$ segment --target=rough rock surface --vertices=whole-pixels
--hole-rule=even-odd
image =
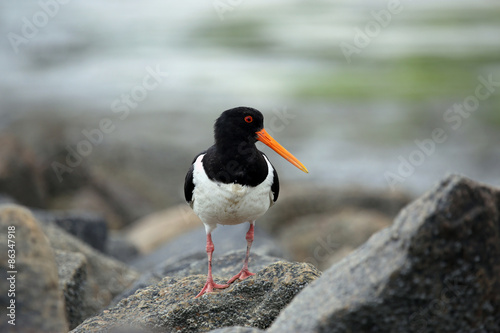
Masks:
[[[98,316],[88,319],[73,331],[74,333],[94,331],[107,332],[114,327],[129,325],[162,331],[195,332],[204,332],[223,327],[232,326],[251,326],[263,329],[268,328],[281,310],[291,301],[294,296],[308,284],[319,276],[320,272],[311,265],[299,263],[278,262],[267,267],[253,276],[243,281],[232,284],[229,288],[205,295],[199,298],[194,298],[206,281],[206,275],[196,275],[182,278],[172,277],[167,277],[157,284],[138,291],[133,295],[121,301],[117,306],[104,311]],[[216,276],[215,280],[220,283],[224,280]]]
[[[500,191],[459,176],[449,176],[436,188],[411,204],[400,213],[392,226],[372,236],[370,240],[353,253],[332,267],[294,299],[272,326],[269,332],[489,332],[500,332]]]
[[[1,205],[0,210],[0,259],[0,304],[3,317],[0,321],[0,332],[66,332],[68,328],[64,308],[64,299],[58,284],[58,274],[53,252],[50,245],[34,217],[28,210],[16,205]],[[15,300],[15,326],[9,325],[8,320],[14,319],[8,317],[4,311],[11,304],[11,300]],[[15,267],[8,267],[8,249],[15,249]],[[8,248],[8,227],[15,227],[14,237],[10,240],[15,242],[15,247]],[[15,296],[10,297],[8,291],[14,292]],[[7,271],[18,271],[13,274],[8,274]],[[14,276],[14,280],[6,280]]]
[[[193,275],[206,274],[208,268],[207,257],[206,253],[199,252],[179,260],[168,260],[156,266],[152,271],[142,275],[133,285],[120,295],[113,300],[113,304],[117,303],[122,299],[134,294],[138,290],[159,282],[166,276],[175,277],[186,277]],[[246,251],[242,250],[228,253],[221,257],[214,257],[212,261],[212,266],[213,274],[221,277],[227,280],[239,272],[242,266]],[[249,265],[250,271],[257,272],[263,269],[269,265],[283,260],[279,258],[250,253]]]
[[[86,318],[96,313],[109,304],[114,297],[128,288],[139,276],[137,272],[120,262],[107,256],[92,248],[78,239],[52,224],[45,224],[42,229],[49,239],[53,249],[69,252],[81,253],[87,259],[87,279],[85,295],[83,297],[83,302],[80,307],[82,317]]]
[[[67,252],[55,250],[55,259],[57,264],[59,280],[59,285],[64,294],[66,311],[66,315],[70,329],[72,329],[82,322],[85,318],[82,317],[81,307],[84,301],[87,279],[87,262],[86,257],[79,253]]]

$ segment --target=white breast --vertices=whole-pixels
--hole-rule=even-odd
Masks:
[[[195,187],[193,193],[193,201],[192,206],[194,211],[200,218],[207,228],[213,230],[218,224],[231,225],[254,221],[260,217],[266,212],[273,202],[273,195],[271,189],[273,181],[273,169],[267,157],[264,157],[268,165],[268,174],[265,180],[260,184],[254,187],[247,186],[243,186],[239,184],[226,184],[210,180],[206,174],[202,164],[204,154],[198,157],[194,163],[193,180]]]

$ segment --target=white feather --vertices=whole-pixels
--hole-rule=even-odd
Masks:
[[[193,179],[194,186],[192,208],[205,225],[208,232],[216,228],[217,224],[228,225],[233,225],[248,222],[253,222],[263,215],[273,203],[273,195],[271,188],[273,181],[273,168],[267,157],[264,157],[268,165],[268,174],[265,180],[260,184],[254,187],[231,183],[232,184],[226,184],[210,180],[206,174],[202,164],[203,158],[205,154],[201,154],[196,160],[194,164]]]

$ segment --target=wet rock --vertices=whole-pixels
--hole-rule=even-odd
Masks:
[[[179,260],[176,258],[171,258],[156,266],[152,271],[142,275],[130,288],[113,300],[114,305],[124,298],[128,297],[133,294],[138,290],[159,282],[166,276],[177,277],[187,277],[193,275],[206,274],[208,269],[207,256],[205,252],[198,252]],[[239,272],[242,266],[246,250],[241,250],[228,253],[223,256],[218,256],[213,258],[212,263],[213,274],[217,275],[227,280]],[[251,252],[249,262],[249,267],[252,272],[258,272],[271,264],[284,260],[279,258],[256,254]]]
[[[86,318],[94,314],[102,309],[110,303],[113,298],[121,293],[125,290],[139,277],[138,273],[124,264],[105,255],[94,249],[58,227],[52,224],[45,224],[42,229],[49,239],[51,244],[54,249],[68,252],[74,252],[82,254],[87,259],[87,279],[85,291],[80,309],[82,318]]]
[[[108,332],[111,328],[132,323],[146,329],[155,328],[165,331],[192,332],[204,332],[227,326],[250,326],[263,329],[268,328],[281,310],[291,301],[294,296],[308,284],[319,276],[320,272],[308,264],[298,263],[278,262],[267,267],[252,277],[240,282],[232,284],[229,288],[205,295],[199,298],[194,298],[207,280],[205,275],[195,275],[181,278],[175,277],[167,277],[157,284],[140,290],[128,298],[121,301],[117,306],[104,311],[98,316],[88,319],[73,331],[74,333],[91,331]],[[215,280],[220,283],[224,280],[217,276]]]
[[[26,147],[18,140],[11,136],[4,135],[0,137],[0,192],[6,194],[14,199],[21,204],[32,207],[45,207],[47,199],[46,186],[43,178],[42,171],[34,153]]]
[[[53,252],[50,245],[37,222],[29,211],[17,205],[1,205],[0,210],[0,261],[0,288],[3,292],[0,298],[0,305],[2,309],[3,317],[0,321],[0,332],[66,332],[68,328],[64,308],[64,299],[59,284],[57,270]],[[15,250],[15,262],[11,268],[8,261],[8,249]],[[8,314],[15,314],[14,318],[6,316],[4,310],[11,305],[12,299],[16,310]],[[8,236],[9,227],[16,230],[8,248]],[[15,318],[15,327],[7,322]],[[8,273],[8,271],[15,271],[18,273]]]
[[[59,280],[59,285],[64,294],[66,311],[66,316],[71,330],[85,319],[80,309],[84,301],[87,279],[87,260],[81,253],[67,252],[56,250],[55,253],[55,257],[57,265]]]
[[[376,211],[362,210],[355,210],[351,208],[347,208],[337,213],[329,213],[312,215],[308,215],[291,221],[289,226],[280,231],[279,236],[279,240],[282,246],[293,256],[294,260],[311,263],[321,270],[327,269],[334,263],[339,261],[344,257],[366,241],[372,234],[390,225],[392,221],[389,217]]]
[[[96,249],[102,252],[106,251],[106,247],[108,232],[106,221],[98,214],[80,211],[67,211],[69,212],[46,211],[38,210],[33,212],[38,220],[43,223],[52,223]]]
[[[294,299],[274,323],[269,332],[470,332],[495,332],[500,331],[500,230],[500,191],[455,175],[447,178],[436,188],[411,204],[400,213],[392,226],[379,232],[357,250],[332,267]]]
[[[200,224],[200,228],[179,236],[150,254],[141,257],[131,263],[133,267],[140,271],[150,270],[160,263],[168,264],[199,253],[200,251],[205,252],[206,236],[204,228]],[[220,226],[212,232],[212,238],[215,246],[214,259],[220,254],[226,253],[235,250],[246,249],[246,243],[245,236],[248,229],[248,222],[243,224],[232,226]],[[257,222],[255,229],[254,241],[252,247],[252,253],[267,255],[288,259],[290,257],[267,232],[262,229]]]

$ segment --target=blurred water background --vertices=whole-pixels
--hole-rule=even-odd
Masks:
[[[449,172],[459,172],[480,181],[500,185],[499,170],[500,86],[466,117],[446,119],[444,114],[456,103],[462,103],[476,92],[480,77],[500,82],[500,3],[496,1],[272,1],[94,1],[20,1],[2,1],[0,5],[0,129],[18,135],[39,151],[63,139],[75,145],[86,138],[81,131],[96,129],[103,118],[111,119],[115,127],[84,161],[92,166],[100,165],[102,159],[116,159],[110,168],[146,170],[142,178],[153,177],[158,184],[173,178],[175,201],[182,202],[181,185],[192,156],[212,143],[212,123],[223,110],[242,105],[255,107],[263,112],[274,136],[309,168],[310,175],[302,174],[273,153],[269,154],[283,179],[337,187],[354,185],[366,188],[399,189],[421,193]],[[149,71],[168,73],[120,120],[120,113],[112,105],[141,85]],[[447,138],[424,155],[414,140],[429,140],[435,128],[442,128]],[[347,59],[340,45],[356,45],[355,37],[370,28],[369,44],[361,47]],[[166,159],[179,167],[146,174],[154,162],[161,166]],[[401,171],[402,159],[414,161],[413,170]],[[125,157],[129,152],[145,154],[133,163]],[[154,158],[143,152],[157,148],[160,153]],[[401,177],[391,184],[387,181],[389,173]],[[387,18],[390,7],[399,8]],[[383,26],[375,20],[385,19]]]

